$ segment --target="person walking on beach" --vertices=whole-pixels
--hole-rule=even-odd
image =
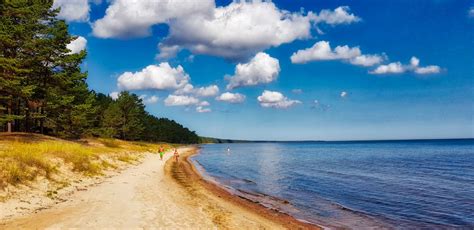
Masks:
[[[178,163],[179,158],[179,154],[177,149],[175,147],[174,155],[176,163],[177,161]]]
[[[160,156],[160,160],[163,160],[164,150],[164,148],[162,147],[160,147],[159,152]]]

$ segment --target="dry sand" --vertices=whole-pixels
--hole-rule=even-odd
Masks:
[[[176,164],[171,158],[166,165],[166,174],[164,169],[166,160],[172,157],[172,153],[166,153],[164,161],[160,160],[158,154],[147,154],[141,164],[133,166],[112,177],[107,178],[100,183],[69,195],[65,201],[27,215],[8,217],[0,214],[0,229],[72,229],[176,229],[260,229],[311,228],[316,227],[298,222],[290,217],[271,211],[267,211],[263,208],[245,201],[238,201],[218,189],[210,187],[195,174],[191,173],[192,166],[186,161]],[[195,148],[179,148],[180,153],[188,152],[182,156],[189,155]],[[0,212],[3,206],[0,202]]]

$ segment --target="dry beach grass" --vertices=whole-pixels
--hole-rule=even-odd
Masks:
[[[130,142],[112,139],[85,139],[77,142],[62,140],[41,135],[29,134],[17,134],[0,134],[0,189],[10,185],[15,185],[32,181],[40,175],[50,180],[52,174],[61,172],[57,171],[61,164],[69,165],[72,171],[91,176],[99,174],[105,169],[116,166],[113,163],[117,161],[128,162],[132,162],[138,158],[141,152],[156,152],[157,149],[164,144],[155,144],[140,142]]]

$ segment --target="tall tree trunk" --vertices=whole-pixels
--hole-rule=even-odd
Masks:
[[[21,114],[21,109],[20,111],[21,103],[21,98],[17,98],[15,101],[15,115],[20,116]],[[21,130],[21,123],[22,125],[21,119],[15,119],[14,124],[14,131],[16,132],[20,132]]]
[[[12,113],[12,103],[10,98],[7,110],[9,116],[10,115],[11,117]],[[7,132],[10,133],[12,132],[12,122],[10,119],[7,123]]]
[[[44,120],[43,116],[41,116],[40,121],[40,130],[41,134],[44,134]],[[41,113],[41,115],[44,115],[44,110],[43,106],[40,107]]]
[[[29,100],[26,100],[25,111],[25,132],[30,132],[30,111]]]

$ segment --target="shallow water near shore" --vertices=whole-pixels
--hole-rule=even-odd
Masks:
[[[334,143],[322,142],[260,143],[202,145],[201,153],[192,157],[193,161],[208,179],[214,180],[235,194],[263,205],[283,211],[303,220],[328,226],[345,227],[432,228],[474,227],[474,150],[474,140],[431,140],[426,141],[362,142],[338,142]]]

